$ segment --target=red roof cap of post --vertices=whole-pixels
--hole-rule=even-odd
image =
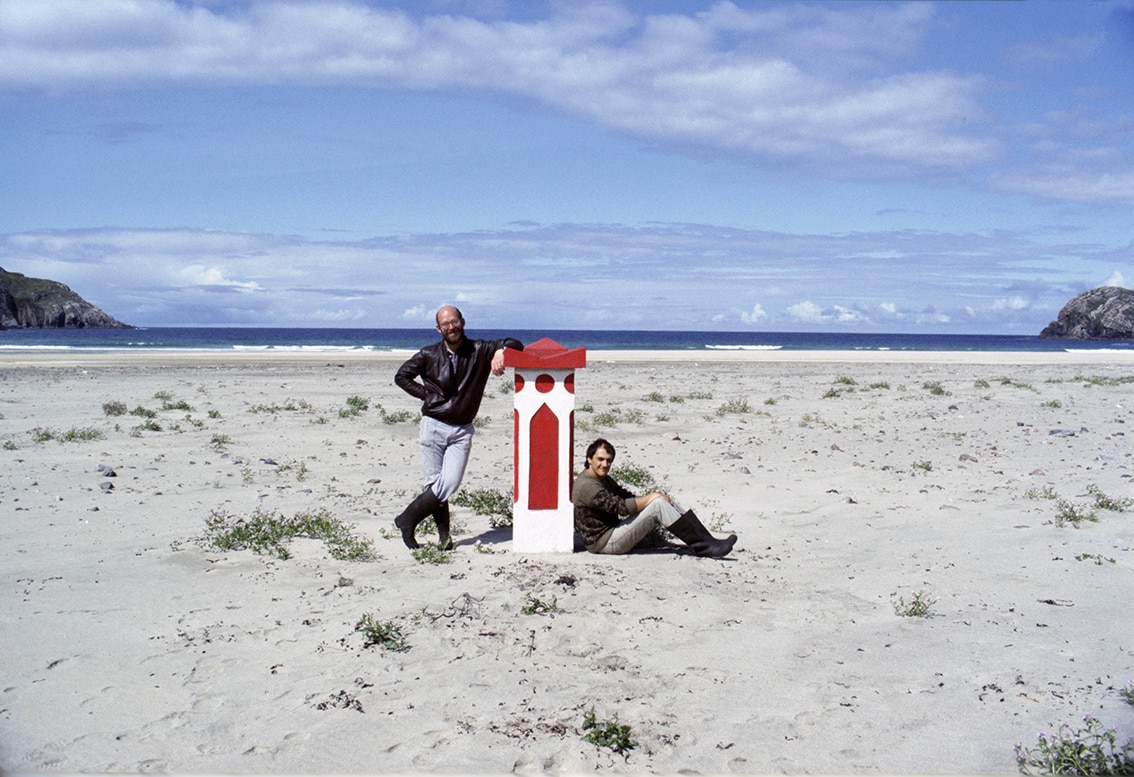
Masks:
[[[586,349],[583,347],[568,349],[553,340],[545,337],[519,351],[509,348],[504,351],[505,366],[514,367],[556,369],[586,367]]]

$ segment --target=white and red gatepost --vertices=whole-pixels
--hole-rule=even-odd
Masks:
[[[543,338],[520,351],[505,349],[505,366],[515,367],[514,420],[514,475],[513,550],[517,552],[574,552],[574,528],[571,495],[574,440],[574,370],[586,366],[586,348],[567,349],[549,338]]]

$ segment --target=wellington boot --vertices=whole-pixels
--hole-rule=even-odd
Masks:
[[[403,541],[407,548],[414,549],[420,547],[415,537],[415,530],[419,523],[438,509],[441,503],[430,487],[427,487],[418,497],[413,500],[394,521],[402,536]]]
[[[450,513],[448,500],[440,503],[439,507],[431,514],[438,529],[438,534],[439,538],[438,543],[441,550],[452,550],[455,546],[450,535]]]
[[[691,548],[696,556],[721,557],[730,553],[737,540],[736,534],[723,539],[715,538],[703,525],[692,510],[688,510],[670,525],[666,528]]]

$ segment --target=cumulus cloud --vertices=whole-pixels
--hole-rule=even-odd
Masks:
[[[1105,286],[1111,286],[1127,288],[1127,281],[1122,273],[1118,271],[1115,271],[1100,285]]]
[[[629,3],[557,3],[550,17],[528,21],[485,20],[458,14],[425,16],[343,0],[316,3],[286,0],[209,7],[163,0],[5,0],[0,5],[0,89],[64,91],[89,87],[276,85],[342,85],[419,90],[459,90],[510,95],[638,137],[669,144],[842,169],[913,175],[930,170],[964,170],[998,155],[998,143],[981,131],[980,80],[940,70],[924,71],[903,64],[935,22],[930,4],[878,4],[851,8],[719,3],[700,13],[639,15]]]
[[[741,320],[747,324],[756,324],[767,318],[768,314],[758,302],[750,311],[741,311]]]
[[[177,273],[178,280],[188,286],[208,287],[237,290],[243,292],[251,292],[261,290],[260,285],[256,281],[242,282],[234,281],[225,277],[224,271],[217,267],[209,267],[201,265],[191,265],[180,269]]]

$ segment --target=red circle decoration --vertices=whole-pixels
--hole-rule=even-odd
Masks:
[[[554,377],[545,373],[536,377],[536,389],[541,393],[548,393],[553,390],[556,381]]]
[[[514,385],[514,392],[519,393],[524,388],[525,382],[522,376],[518,372],[515,376]]]
[[[570,373],[565,377],[564,381],[564,385],[566,389],[570,394],[574,394],[574,373]]]

